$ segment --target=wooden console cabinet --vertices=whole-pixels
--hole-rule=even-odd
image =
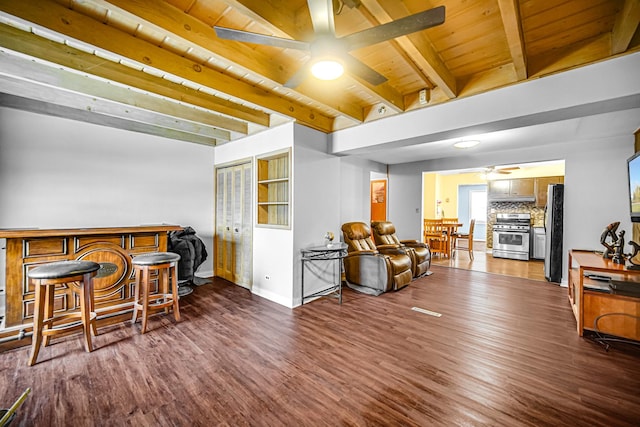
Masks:
[[[640,270],[627,270],[624,265],[616,264],[591,251],[583,251],[571,250],[568,257],[569,267],[569,277],[568,296],[577,324],[578,333],[582,336],[585,330],[596,330],[594,323],[597,319],[597,331],[608,334],[640,341]],[[608,282],[587,277],[593,275],[606,276],[616,280],[621,280],[631,282],[638,282],[638,293],[617,291],[610,289]]]
[[[168,231],[183,229],[174,225],[149,226],[73,229],[0,229],[0,238],[6,239],[5,271],[0,273],[0,280],[4,275],[6,299],[3,327],[0,331],[0,336],[8,336],[17,332],[31,330],[34,305],[34,288],[30,286],[27,274],[29,270],[45,263],[66,260],[89,260],[102,265],[94,281],[95,299],[99,323],[105,324],[118,321],[117,316],[131,311],[134,280],[131,258],[138,253],[167,251]],[[55,311],[61,314],[77,310],[79,306],[78,297],[67,287],[58,287],[55,296]]]

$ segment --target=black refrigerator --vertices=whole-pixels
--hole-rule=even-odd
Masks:
[[[547,203],[545,209],[544,223],[546,239],[545,240],[545,250],[544,269],[545,277],[548,281],[553,282],[560,283],[562,277],[563,255],[563,210],[564,188],[564,184],[548,184]]]

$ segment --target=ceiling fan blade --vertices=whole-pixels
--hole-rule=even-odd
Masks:
[[[307,2],[314,30],[316,34],[324,34],[335,35],[335,28],[333,8],[333,0],[308,0]]]
[[[363,47],[368,46],[439,25],[445,22],[445,6],[440,6],[435,8],[415,14],[384,24],[351,34],[340,39],[345,42],[348,51],[354,50]]]
[[[354,57],[348,54],[340,55],[340,59],[344,61],[346,70],[352,74],[357,76],[364,80],[373,85],[378,85],[384,83],[388,79],[371,68]]]
[[[306,42],[282,38],[238,30],[215,26],[214,27],[215,32],[219,38],[231,40],[271,46],[285,48],[301,50],[310,50],[310,44]]]
[[[300,67],[297,72],[292,75],[289,79],[283,86],[289,88],[294,88],[298,86],[303,82],[305,78],[307,78],[310,73],[310,62],[308,61]]]

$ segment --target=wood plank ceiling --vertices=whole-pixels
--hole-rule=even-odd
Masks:
[[[351,52],[354,56],[389,79],[376,87],[347,73],[331,83],[308,76],[296,89],[282,86],[308,58],[309,52],[224,40],[215,36],[214,25],[298,40],[312,40],[313,30],[306,0],[0,0],[0,104],[70,117],[198,143],[217,145],[292,120],[327,133],[371,121],[559,72],[640,49],[640,0],[377,0],[334,0],[336,35],[339,37],[444,4],[446,8],[445,24]]]

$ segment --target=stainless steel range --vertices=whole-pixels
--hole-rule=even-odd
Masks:
[[[492,254],[494,257],[524,260],[528,260],[530,251],[530,242],[529,244],[531,225],[531,215],[528,213],[499,213],[496,218],[496,222],[493,227],[493,247]]]

